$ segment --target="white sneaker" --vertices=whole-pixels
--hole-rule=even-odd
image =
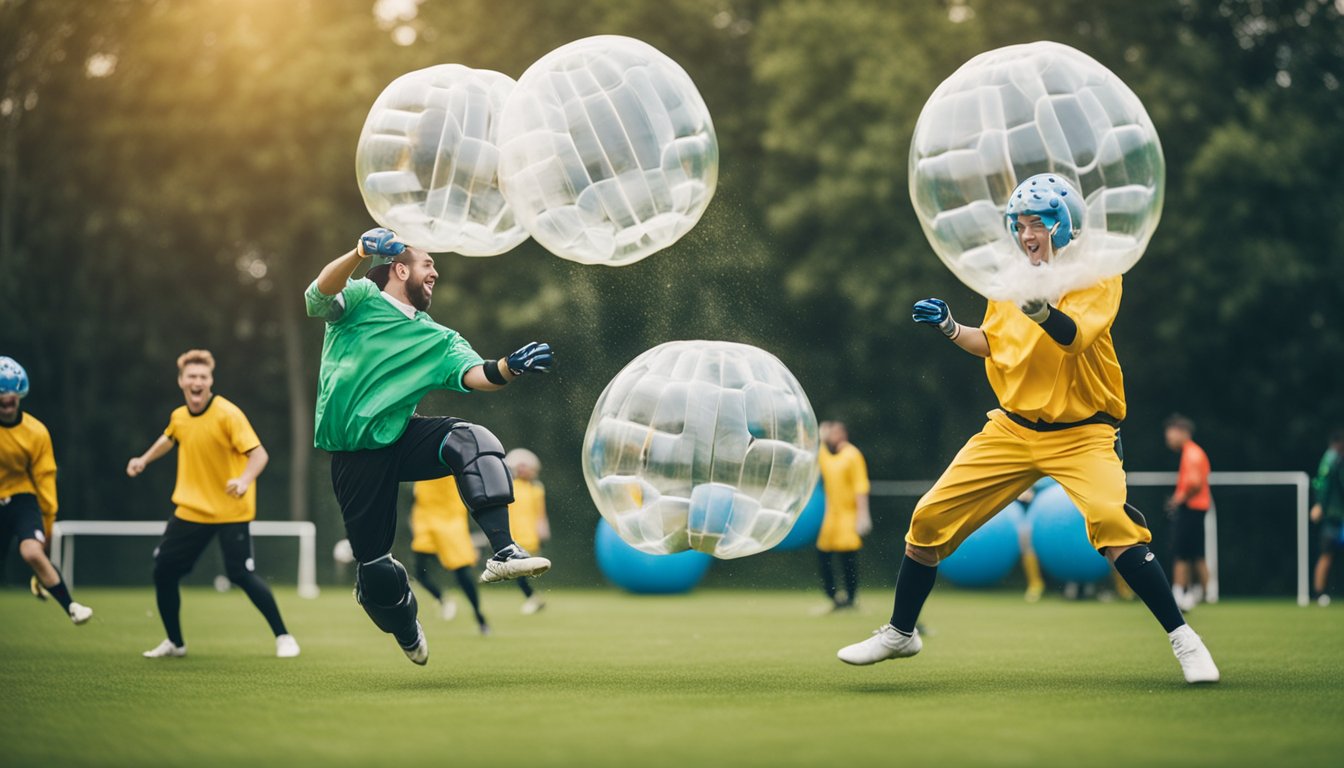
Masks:
[[[448,597],[442,600],[440,614],[443,621],[453,621],[457,613],[457,604],[454,598]]]
[[[416,622],[417,632],[417,638],[416,643],[413,647],[402,649],[405,654],[413,663],[423,666],[427,664],[429,652],[427,642],[424,635],[422,627],[418,621]]]
[[[156,647],[141,654],[146,658],[184,657],[187,653],[187,646],[175,646],[171,640],[165,639]]]
[[[1187,683],[1219,682],[1220,673],[1202,640],[1189,625],[1183,625],[1168,634],[1175,654],[1181,665]]]
[[[521,613],[525,615],[534,615],[545,607],[545,603],[539,595],[535,594],[526,599],[520,608]]]
[[[523,577],[529,577],[541,575],[550,569],[552,563],[546,558],[532,556],[515,544],[500,551],[486,561],[485,569],[480,578],[481,583],[491,583]]]
[[[276,635],[276,656],[279,658],[292,658],[300,655],[300,648],[295,638],[291,634]]]
[[[68,612],[70,618],[75,625],[81,625],[88,621],[93,615],[93,610],[90,608],[77,602],[71,602]]]
[[[866,640],[844,647],[837,652],[837,657],[843,662],[853,665],[870,665],[884,660],[909,657],[916,655],[923,648],[918,629],[910,637],[900,633],[890,624],[884,624]]]

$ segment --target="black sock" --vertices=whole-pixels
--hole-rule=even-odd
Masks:
[[[904,555],[897,582],[891,623],[894,628],[906,635],[913,634],[917,620],[923,605],[935,584],[937,568],[925,565],[914,560],[908,555]]]
[[[1127,583],[1146,605],[1167,632],[1173,631],[1186,623],[1176,602],[1164,571],[1147,546],[1139,545],[1127,550],[1114,561],[1115,567]]]
[[[262,579],[252,572],[245,572],[230,580],[243,589],[254,605],[261,613],[276,636],[288,634],[272,592]]]
[[[475,583],[475,578],[470,566],[466,566],[453,571],[459,585],[471,605],[478,624],[483,626],[487,621],[481,612],[479,596]]]
[[[54,586],[48,587],[44,587],[51,596],[56,599],[61,606],[68,612],[72,599],[66,586],[63,579]]]
[[[832,555],[828,552],[818,550],[818,559],[820,572],[822,579],[823,590],[829,598],[833,601],[835,600],[837,593],[832,566]]]
[[[534,591],[527,579],[524,577],[519,577],[516,581],[521,591],[522,591],[526,598],[530,598],[533,594]]]
[[[177,580],[155,580],[157,605],[168,639],[176,646],[181,647],[185,645],[180,625],[180,596]]]
[[[514,543],[510,531],[510,526],[507,505],[497,505],[477,510],[472,512],[472,517],[487,537],[494,552],[497,553]]]
[[[850,605],[854,604],[856,598],[858,583],[857,552],[847,552],[842,554],[840,558],[843,571],[846,590],[847,594],[846,603]]]
[[[442,591],[430,577],[429,569],[435,559],[432,554],[415,552],[416,580],[437,600],[441,602],[443,598]]]

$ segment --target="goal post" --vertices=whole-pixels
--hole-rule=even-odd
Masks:
[[[128,536],[157,537],[163,534],[168,521],[66,520],[53,524],[50,550],[52,562],[60,571],[67,584],[74,586],[75,572],[76,538],[80,536]],[[319,593],[316,577],[316,525],[310,521],[254,521],[250,523],[249,529],[252,537],[296,537],[299,547],[297,583],[299,597],[316,598]]]

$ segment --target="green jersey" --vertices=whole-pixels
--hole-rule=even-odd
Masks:
[[[339,296],[322,295],[315,282],[304,292],[308,315],[326,320],[316,408],[315,446],[330,452],[386,448],[401,437],[421,398],[434,388],[468,392],[462,380],[466,372],[484,361],[460,334],[433,321],[425,312],[417,311],[411,317],[381,296],[381,290],[369,279],[350,280]]]
[[[1322,506],[1323,519],[1339,522],[1344,520],[1344,465],[1344,460],[1332,449],[1326,451],[1319,464],[1317,477],[1313,479],[1312,485],[1316,493],[1316,502]]]

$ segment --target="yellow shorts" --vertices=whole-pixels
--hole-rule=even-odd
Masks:
[[[479,555],[471,539],[465,516],[454,520],[417,525],[414,520],[412,525],[413,537],[411,548],[413,552],[431,554],[435,554],[444,568],[450,571],[475,564]]]
[[[823,552],[845,552],[856,551],[861,548],[862,542],[857,530],[857,510],[837,511],[827,510],[816,542],[817,549]]]
[[[996,409],[982,431],[969,440],[936,483],[917,503],[906,540],[911,545],[935,549],[940,559],[948,556],[970,535],[1044,475],[1056,479],[1084,516],[1089,539],[1094,548],[1122,547],[1151,542],[1151,532],[1131,519],[1124,508],[1127,496],[1124,468],[1115,448],[1119,430],[1107,424],[1090,424],[1052,432],[1039,432],[1017,425]]]

